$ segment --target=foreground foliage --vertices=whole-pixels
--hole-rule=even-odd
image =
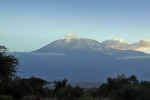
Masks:
[[[3,95],[0,97],[0,100],[13,100],[11,96],[7,96]]]
[[[132,75],[128,77],[125,77],[125,75],[119,75],[115,78],[110,78],[110,76],[107,80],[107,82],[102,84],[99,89],[100,96],[104,98],[110,98],[116,100],[150,100],[150,82],[148,81],[139,81],[135,75]]]
[[[0,46],[0,95],[5,94],[3,93],[7,94],[9,92],[10,84],[12,80],[15,75],[17,70],[18,60],[16,57],[9,55],[8,55],[6,51],[8,50],[3,46]]]

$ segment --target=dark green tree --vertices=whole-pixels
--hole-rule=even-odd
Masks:
[[[46,92],[47,90],[43,87],[48,84],[50,83],[40,78],[33,77],[29,78],[21,78],[17,77],[17,78],[13,80],[13,82],[11,94],[13,97],[14,98],[18,100],[19,99],[24,96],[29,95],[39,96],[43,97],[48,94]]]
[[[62,80],[54,81],[54,88],[55,86],[54,91],[58,100],[63,100],[61,99],[69,100],[67,99],[72,100],[73,100],[78,98],[82,96],[84,94],[84,90],[80,87],[78,86],[72,87],[69,83],[68,85],[68,81],[69,80],[66,79]]]
[[[18,59],[14,56],[8,54],[7,51],[6,47],[4,46],[0,46],[0,94],[5,94],[6,92],[6,95],[10,87],[10,84],[14,76],[16,75],[18,63]]]
[[[96,87],[94,88],[95,87],[87,89],[86,93],[87,91],[87,95],[88,94],[94,98],[98,97],[99,95],[98,89]]]
[[[66,79],[62,80],[55,81],[53,82],[54,86],[54,93],[55,93],[58,100],[60,100],[66,97],[67,97],[68,93],[69,95],[68,87],[70,87],[69,83],[68,85],[68,80]]]
[[[105,97],[114,99],[119,100],[131,100],[135,99],[136,100],[137,95],[138,91],[137,88],[139,85],[139,81],[135,75],[130,75],[132,76],[127,77],[124,75],[119,75],[115,78],[107,78],[107,82],[102,84],[99,89],[100,96],[104,98],[105,98]]]
[[[74,97],[77,98],[81,97],[84,93],[84,91],[81,87],[77,85],[77,86],[71,88],[70,91],[70,97]]]
[[[139,84],[138,88],[140,92],[139,94],[140,98],[139,96],[140,100],[150,100],[150,82],[148,81],[141,81]]]
[[[17,70],[18,60],[15,56],[10,55],[6,52],[7,50],[4,46],[0,46],[0,81],[9,80],[10,80],[14,77],[12,76],[15,76]]]

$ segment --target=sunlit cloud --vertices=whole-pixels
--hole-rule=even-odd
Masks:
[[[112,40],[118,40],[116,41],[124,42],[124,40],[122,39],[115,38]]]
[[[150,50],[150,40],[141,40],[138,42],[130,44],[125,42],[121,39],[114,39],[110,40],[107,40],[102,42],[103,45],[108,48],[110,47],[111,48],[122,50],[132,50],[141,51],[145,51],[145,52],[149,50]]]
[[[122,39],[113,38],[115,39],[107,40],[106,40],[101,43],[104,47],[108,48],[112,48],[122,50],[134,50],[138,51],[149,52],[150,50],[150,40],[140,40],[137,42],[130,44],[126,42]],[[76,34],[69,32],[71,33],[66,34],[65,38],[66,42],[68,42],[72,39],[79,39],[81,38],[77,35],[74,35]]]
[[[66,40],[68,41],[72,39],[80,39],[80,37],[70,32],[71,33],[68,33],[65,37]]]

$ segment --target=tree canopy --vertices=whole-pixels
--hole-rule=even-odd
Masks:
[[[7,51],[6,47],[4,46],[0,46],[0,94],[7,94],[10,89],[11,86],[10,85],[13,78],[16,74],[18,65],[18,59],[14,56],[8,54]]]
[[[18,63],[18,59],[14,56],[10,55],[5,51],[7,51],[6,47],[2,46],[0,46],[0,81],[9,80],[10,80],[14,77],[12,76],[15,76],[17,69]]]
[[[127,77],[124,75],[119,75],[115,78],[108,77],[106,83],[103,83],[99,88],[99,93],[102,98],[108,98],[116,100],[150,100],[150,82],[148,81],[139,81],[135,75],[130,75],[132,76]]]

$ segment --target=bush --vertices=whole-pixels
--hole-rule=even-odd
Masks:
[[[35,100],[35,97],[31,96],[26,96],[21,99],[22,100]]]
[[[84,96],[79,99],[80,100],[93,100],[93,98],[89,96]]]
[[[113,99],[104,98],[101,100],[111,100]]]
[[[2,96],[1,95],[0,100],[13,100],[11,96]]]

